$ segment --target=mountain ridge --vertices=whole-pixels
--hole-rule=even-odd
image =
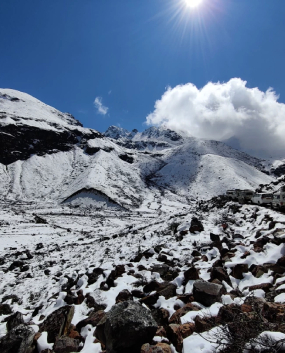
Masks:
[[[271,176],[264,174],[262,161],[230,147],[221,142],[190,137],[163,127],[151,127],[140,133],[135,129],[130,132],[122,128],[111,126],[103,135],[95,130],[82,127],[78,121],[70,115],[59,111],[26,94],[12,90],[0,90],[0,143],[4,147],[0,155],[0,163],[1,186],[4,197],[32,200],[39,199],[53,200],[53,202],[65,202],[74,194],[79,195],[76,205],[85,205],[83,193],[86,197],[86,190],[96,194],[101,193],[105,195],[107,206],[108,198],[122,207],[147,209],[149,206],[167,208],[169,204],[183,207],[194,198],[208,199],[223,193],[230,188],[256,189],[260,184],[267,184],[275,180]],[[94,205],[102,207],[102,202],[98,204],[94,200]]]

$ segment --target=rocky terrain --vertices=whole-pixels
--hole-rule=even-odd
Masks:
[[[236,187],[266,190],[274,190],[284,185],[284,178],[264,173],[265,163],[218,142],[190,138],[164,128],[151,128],[142,133],[111,127],[104,135],[82,127],[69,115],[61,113],[25,94],[10,90],[0,90],[0,129],[1,143],[6,149],[1,151],[0,178],[1,193],[0,202],[0,353],[65,353],[72,352],[95,353],[116,353],[285,352],[285,214],[267,208],[233,202],[220,195],[234,183]],[[50,144],[43,138],[44,132],[51,133]]]

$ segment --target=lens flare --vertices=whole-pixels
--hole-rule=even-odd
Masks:
[[[204,0],[184,0],[185,3],[187,7],[194,8],[198,7],[202,2]]]

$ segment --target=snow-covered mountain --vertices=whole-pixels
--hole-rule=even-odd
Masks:
[[[1,194],[4,198],[27,200],[43,200],[55,202],[69,202],[75,205],[90,204],[101,206],[117,205],[119,207],[145,209],[184,206],[194,199],[208,199],[224,192],[230,188],[242,188],[255,189],[260,184],[267,184],[273,181],[272,177],[262,172],[263,165],[260,160],[230,147],[221,142],[198,139],[193,137],[188,137],[163,127],[152,127],[141,133],[136,130],[129,132],[124,129],[112,126],[103,135],[95,130],[85,128],[69,114],[61,112],[24,93],[12,90],[0,89],[0,142],[2,147],[0,154],[0,180]]]
[[[263,184],[263,191],[277,190],[284,182],[284,177],[277,179],[262,172],[266,163],[219,142],[197,139],[163,128],[152,127],[141,133],[136,130],[131,132],[112,126],[104,135],[92,129],[84,129],[70,114],[64,114],[26,94],[10,90],[0,90],[0,281],[0,353],[80,352],[84,353],[119,352],[145,353],[154,352],[184,353],[217,352],[224,333],[231,332],[224,341],[226,352],[233,352],[238,341],[240,352],[252,345],[264,342],[264,334],[271,346],[285,339],[284,323],[285,307],[285,216],[279,212],[259,206],[230,202],[224,197],[211,197],[225,192],[229,188],[256,188]],[[106,329],[113,311],[126,309],[115,315],[120,324],[113,325],[120,334]],[[145,334],[150,321],[153,335]],[[120,344],[119,348],[113,349],[112,343]],[[265,166],[270,169],[270,162]]]

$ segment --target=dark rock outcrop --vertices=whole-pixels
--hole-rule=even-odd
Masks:
[[[0,138],[0,146],[2,146],[0,152],[0,163],[7,165],[19,160],[26,160],[33,154],[41,155],[54,153],[58,151],[68,151],[72,149],[76,143],[77,145],[80,138],[90,139],[103,137],[100,133],[94,130],[88,130],[89,133],[84,135],[81,131],[74,129],[68,131],[63,129],[58,131],[41,129],[40,128],[31,126],[18,124],[2,125],[1,127]]]

